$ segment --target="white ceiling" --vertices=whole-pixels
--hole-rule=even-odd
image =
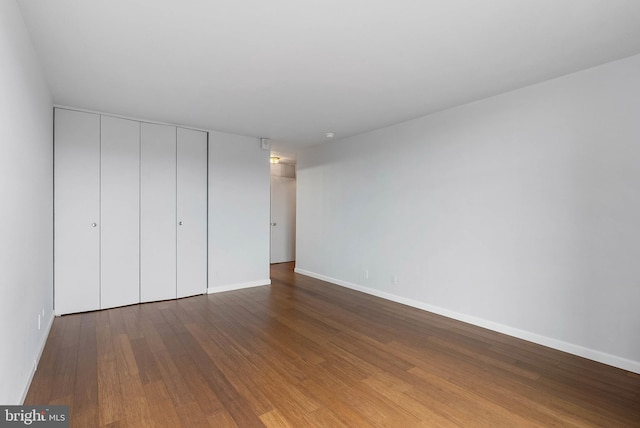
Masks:
[[[332,131],[339,139],[631,55],[640,53],[640,0],[194,0],[18,0],[40,58],[56,104],[271,139],[276,150],[290,150],[325,141],[325,132]]]

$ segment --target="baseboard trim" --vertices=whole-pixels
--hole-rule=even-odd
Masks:
[[[511,336],[575,355],[632,372],[640,374],[640,362],[627,359],[578,345],[512,327],[447,309],[427,304],[423,302],[388,293],[302,269],[296,267],[293,271],[297,273],[368,294],[447,317]]]
[[[40,343],[37,355],[36,356],[31,370],[20,400],[20,404],[23,404],[25,400],[34,376],[35,376],[39,362],[44,350],[53,322],[55,318],[55,314],[53,310],[50,313],[49,319],[46,322],[45,330]]]
[[[246,288],[250,288],[260,286],[271,285],[271,279],[265,279],[263,280],[259,280],[247,282],[225,285],[221,286],[209,287],[206,294],[212,294],[221,292],[237,290]]]

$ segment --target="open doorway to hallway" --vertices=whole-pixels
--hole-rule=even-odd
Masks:
[[[271,216],[270,239],[270,264],[295,261],[296,217],[296,188],[295,159],[286,157],[283,155],[272,152],[271,177]]]

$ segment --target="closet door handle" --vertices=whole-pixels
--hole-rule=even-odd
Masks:
[[[183,225],[183,221],[179,221],[178,223],[181,227]]]
[[[91,227],[95,227],[93,228],[97,227],[97,223],[93,222],[95,223],[91,223]]]

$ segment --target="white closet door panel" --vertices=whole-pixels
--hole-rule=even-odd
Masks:
[[[100,115],[61,109],[56,109],[54,138],[55,144],[54,178],[55,194],[54,206],[55,214],[55,237],[54,242],[55,264],[55,310],[57,314],[63,314],[100,309],[99,269],[100,265],[99,250],[100,235],[99,231],[100,159]]]
[[[139,302],[139,194],[140,130],[140,122],[105,116],[101,116],[101,308],[107,308],[131,304]]]
[[[141,130],[141,276],[141,301],[145,302],[176,298],[176,127],[143,123]]]
[[[178,128],[177,133],[177,200],[178,214],[177,283],[178,297],[205,293],[207,286],[207,133],[199,131]]]

